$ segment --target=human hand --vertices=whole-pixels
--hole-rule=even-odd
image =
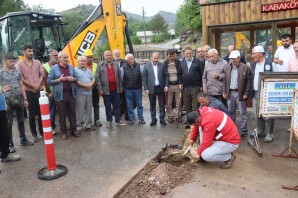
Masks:
[[[248,99],[248,97],[249,96],[245,95],[243,97],[244,100]]]
[[[284,61],[280,59],[278,60],[278,64],[282,65]]]
[[[67,81],[67,77],[64,76],[64,74],[62,74],[59,79],[59,81]]]
[[[179,84],[179,89],[182,90],[183,89],[183,85],[181,84]]]
[[[29,104],[27,100],[24,100],[24,107],[28,107]]]
[[[223,94],[223,98],[226,99],[227,99],[227,94]]]
[[[99,95],[101,96],[105,93],[103,91],[99,91]]]
[[[2,90],[3,90],[3,92],[11,91],[9,90],[11,89],[9,85],[5,85],[7,86],[4,86]]]
[[[72,76],[68,76],[66,77],[68,82],[69,80],[70,82],[74,81],[74,77]]]
[[[168,87],[165,87],[164,90],[164,92],[167,92],[168,91]]]
[[[195,141],[193,140],[189,140],[189,145],[193,145]]]
[[[149,90],[145,90],[145,92],[148,96],[149,94]]]
[[[219,74],[218,73],[214,73],[213,76],[215,79],[219,78]]]

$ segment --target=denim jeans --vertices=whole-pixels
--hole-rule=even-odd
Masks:
[[[142,97],[142,90],[141,88],[139,89],[125,89],[125,93],[127,109],[129,118],[130,121],[134,121],[135,117],[134,112],[134,104],[138,105],[137,106],[137,110],[138,120],[144,120],[143,114]]]
[[[119,122],[121,118],[120,113],[120,94],[115,91],[111,91],[110,94],[111,95],[105,95],[103,96],[104,100],[105,109],[106,113],[106,120],[110,122],[112,122],[112,110],[111,105],[113,105],[113,109],[115,114],[115,122],[117,123]]]
[[[30,91],[26,91],[26,94],[28,99],[29,107],[28,105],[29,115],[29,124],[31,132],[33,136],[37,136],[36,123],[35,115],[36,116],[37,114],[38,118],[38,122],[39,130],[40,135],[43,135],[43,129],[42,125],[40,109],[39,102],[40,93],[34,93]]]
[[[20,143],[22,143],[26,141],[25,129],[24,124],[24,109],[23,100],[21,100],[21,103],[19,107],[13,107],[9,101],[10,100],[6,100],[6,103],[8,107],[8,112],[7,110],[6,115],[8,123],[8,127],[9,143],[13,145],[12,127],[13,123],[13,119],[14,111],[16,114],[16,119],[18,124],[18,128],[20,140]]]

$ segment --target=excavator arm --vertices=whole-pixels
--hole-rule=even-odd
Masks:
[[[243,44],[243,46],[244,48],[248,50],[250,49],[250,42],[242,32],[235,32],[235,47],[238,51],[240,49]]]
[[[100,36],[105,29],[107,34],[107,38],[110,48],[110,50],[119,49],[121,53],[121,57],[124,58],[125,54],[125,50],[124,37],[125,33],[130,48],[130,52],[133,53],[132,47],[127,29],[127,22],[126,17],[121,8],[121,0],[102,0],[99,4],[90,15],[87,20],[83,22],[73,35],[70,41],[66,45],[63,50],[68,53],[70,63],[75,66],[77,65],[77,60],[78,56],[83,55],[85,50],[89,49],[93,50]],[[91,19],[95,14],[98,9],[101,9],[99,16],[97,16],[95,20],[91,21]]]

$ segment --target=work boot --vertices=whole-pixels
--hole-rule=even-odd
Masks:
[[[273,136],[274,124],[274,120],[272,119],[268,119],[270,120],[266,120],[266,136],[264,140],[264,142],[269,143],[273,141]]]
[[[265,121],[261,119],[257,119],[257,133],[258,137],[265,137]]]

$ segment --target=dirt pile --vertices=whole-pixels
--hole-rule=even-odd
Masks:
[[[177,148],[165,147],[161,153],[152,160],[134,177],[113,197],[118,198],[142,198],[147,197],[149,198],[168,197],[167,195],[172,189],[185,183],[191,179],[192,171],[194,167],[192,163],[190,163],[190,159],[181,155],[181,150]]]

